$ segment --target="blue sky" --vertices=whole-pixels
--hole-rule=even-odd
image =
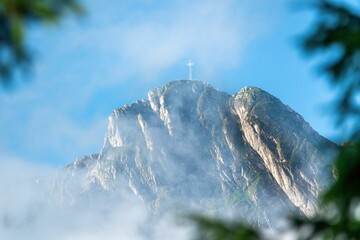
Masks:
[[[281,0],[277,1],[261,0],[244,1],[234,0],[161,1],[149,0],[118,1],[112,0],[86,0],[87,15],[82,18],[68,17],[59,27],[43,26],[32,26],[28,33],[30,46],[34,56],[33,70],[31,76],[27,76],[11,91],[0,91],[0,161],[15,159],[55,166],[62,166],[72,161],[75,157],[95,153],[100,151],[107,126],[107,118],[115,108],[139,99],[146,98],[149,90],[172,80],[187,78],[188,74],[186,63],[190,58],[194,63],[193,76],[231,94],[238,92],[244,86],[257,86],[271,93],[298,112],[321,134],[335,140],[336,134],[330,114],[326,112],[326,105],[333,97],[332,91],[316,70],[316,61],[305,57],[297,46],[298,36],[307,31],[314,16],[310,11],[294,11],[290,6],[293,1]]]

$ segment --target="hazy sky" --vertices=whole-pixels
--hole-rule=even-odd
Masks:
[[[280,0],[276,1],[264,0],[241,1],[237,0],[208,0],[180,1],[132,0],[127,1],[105,0],[86,0],[87,15],[82,18],[68,18],[58,27],[43,27],[33,26],[29,34],[29,45],[33,51],[34,57],[33,74],[11,91],[0,91],[0,160],[17,159],[57,166],[62,166],[70,162],[77,156],[100,152],[107,125],[107,118],[115,108],[139,99],[147,98],[147,93],[150,89],[161,86],[168,81],[187,78],[188,74],[186,63],[190,59],[194,62],[193,77],[211,84],[215,87],[231,94],[238,92],[242,87],[250,85],[259,87],[273,94],[302,115],[322,135],[334,139],[334,130],[332,121],[324,106],[332,97],[328,86],[318,73],[311,58],[305,58],[297,45],[300,35],[308,31],[313,15],[308,11],[297,11],[291,8],[292,1]]]

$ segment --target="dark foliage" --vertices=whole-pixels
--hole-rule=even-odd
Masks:
[[[339,122],[339,124],[345,124],[350,117],[353,121],[360,122],[359,115],[360,114],[359,103],[356,99],[360,93],[360,18],[359,9],[352,9],[345,5],[335,4],[329,1],[316,1],[314,6],[318,13],[318,21],[315,25],[310,34],[307,35],[303,44],[303,49],[309,53],[322,53],[325,51],[333,51],[335,58],[323,64],[322,69],[329,77],[330,82],[339,89],[339,95],[335,104],[335,108]],[[352,138],[360,140],[360,130],[359,126],[354,125],[353,134]]]
[[[81,6],[74,0],[0,0],[0,84],[8,85],[12,82],[14,72],[18,69],[24,70],[29,66],[31,58],[29,51],[26,46],[26,30],[31,24],[56,23],[68,13],[77,13],[79,14],[83,12]]]
[[[335,161],[336,181],[333,185],[324,195],[322,199],[323,206],[325,209],[324,214],[315,219],[295,219],[294,223],[296,227],[300,228],[306,225],[312,228],[308,236],[300,239],[313,239],[318,236],[321,239],[359,239],[360,237],[360,167],[360,116],[359,101],[355,100],[359,96],[360,90],[360,9],[353,9],[348,6],[327,1],[318,1],[315,6],[319,14],[319,19],[313,31],[305,38],[304,45],[304,50],[310,53],[325,51],[334,51],[334,46],[340,49],[340,52],[335,59],[324,64],[323,69],[329,76],[329,80],[334,84],[338,91],[339,95],[335,103],[335,108],[340,126],[346,124],[349,120],[353,122],[349,142],[340,146],[340,151]]]
[[[259,235],[253,228],[247,227],[243,224],[239,222],[228,222],[218,219],[198,215],[194,215],[189,218],[195,222],[198,230],[195,239],[204,240],[220,240],[218,239],[225,240],[254,240],[261,239]]]

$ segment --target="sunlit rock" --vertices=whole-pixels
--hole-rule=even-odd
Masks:
[[[61,191],[59,198],[62,202],[69,198],[73,204],[85,194],[92,192],[117,194],[129,190],[152,211],[156,213],[163,211],[168,205],[175,204],[191,209],[202,209],[216,214],[236,216],[258,226],[276,226],[280,217],[292,212],[310,217],[318,213],[317,202],[318,196],[332,180],[332,171],[331,158],[336,148],[334,144],[322,137],[307,124],[302,117],[269,93],[254,87],[246,87],[233,96],[215,89],[209,85],[198,81],[181,80],[168,83],[164,86],[150,91],[148,95],[149,100],[142,100],[115,110],[109,118],[109,124],[103,147],[99,154],[77,159],[67,168],[67,172],[56,185]],[[75,190],[74,184],[81,187]]]

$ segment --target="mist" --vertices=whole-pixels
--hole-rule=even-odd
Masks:
[[[39,165],[30,164],[20,160],[5,163],[1,161],[0,172],[0,187],[2,194],[0,201],[0,239],[29,239],[46,240],[50,239],[69,240],[75,239],[79,240],[118,239],[130,239],[134,240],[151,239],[172,239],[188,239],[189,229],[185,224],[179,224],[174,214],[163,215],[156,225],[150,229],[146,229],[152,217],[143,203],[133,195],[123,193],[121,197],[114,199],[99,196],[93,198],[91,204],[75,205],[58,204],[54,202],[50,193],[54,178],[60,169],[53,169]]]

